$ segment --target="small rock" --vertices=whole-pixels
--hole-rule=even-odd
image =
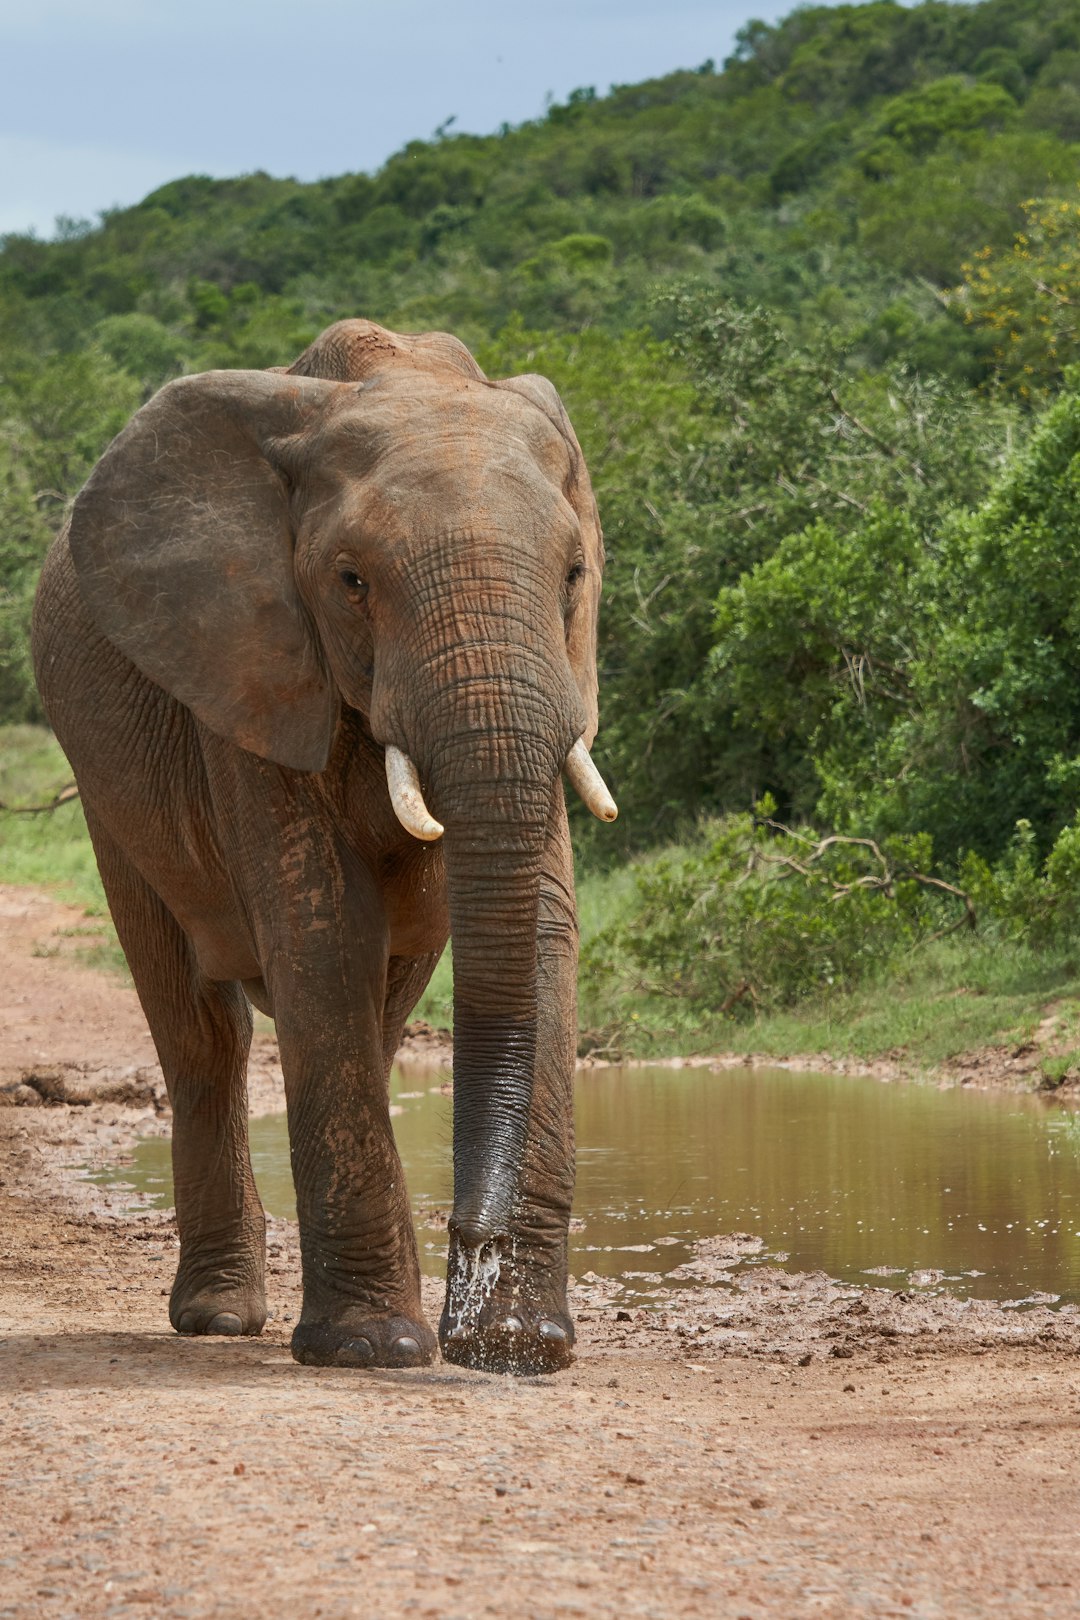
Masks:
[[[20,1083],[4,1087],[0,1092],[0,1106],[42,1106],[44,1100],[36,1089],[24,1083]]]

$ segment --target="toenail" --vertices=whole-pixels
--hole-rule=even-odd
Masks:
[[[520,1317],[516,1315],[510,1315],[504,1321],[503,1326],[506,1331],[513,1333],[517,1333],[523,1331],[523,1323]]]
[[[182,1334],[191,1334],[195,1333],[197,1324],[197,1318],[193,1312],[187,1311],[181,1315],[177,1325],[177,1331]]]
[[[374,1358],[374,1350],[370,1342],[366,1338],[358,1337],[348,1340],[336,1348],[334,1360],[337,1365],[351,1367],[363,1367],[371,1364]]]
[[[403,1335],[395,1340],[393,1346],[394,1352],[400,1355],[411,1357],[420,1355],[420,1346],[418,1341],[411,1336]]]
[[[555,1322],[545,1320],[540,1323],[538,1332],[541,1338],[551,1342],[565,1342],[568,1338],[565,1330]]]
[[[207,1330],[209,1334],[232,1336],[243,1334],[243,1324],[241,1318],[233,1312],[220,1312],[209,1323]]]

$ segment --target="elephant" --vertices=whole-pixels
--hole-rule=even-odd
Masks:
[[[35,603],[32,646],[44,709],[77,778],[103,886],[162,1065],[172,1109],[174,1190],[181,1249],[168,1314],[179,1334],[258,1334],[265,1324],[265,1222],[248,1155],[245,1080],[254,1005],[276,1020],[300,1232],[304,1299],[290,1349],[306,1365],[412,1367],[443,1358],[468,1367],[532,1375],[570,1363],[575,1332],[567,1303],[567,1236],[574,1179],[577,923],[563,775],[602,820],[617,809],[588,752],[597,731],[597,614],[605,550],[582,451],[554,386],[540,375],[489,381],[464,345],[448,334],[401,335],[359,318],[331,325],[289,368],[184,375],[154,394],[102,455],[48,555]],[[387,1080],[404,1025],[449,938],[453,939],[453,1190],[445,1301],[437,1337],[424,1317],[410,1205],[391,1126]]]

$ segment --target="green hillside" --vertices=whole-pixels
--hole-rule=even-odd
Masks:
[[[1074,0],[990,0],[977,6],[931,3],[907,9],[888,3],[799,10],[777,27],[748,24],[730,61],[599,94],[584,87],[540,120],[492,137],[454,136],[410,144],[375,175],[347,175],[307,186],[257,173],[234,181],[181,178],[91,230],[71,221],[57,243],[7,238],[0,275],[7,320],[28,316],[34,346],[77,346],[107,320],[99,341],[142,381],[154,381],[177,364],[273,364],[342,309],[367,308],[403,325],[444,322],[475,343],[519,313],[531,327],[576,329],[588,322],[616,332],[650,319],[654,280],[693,273],[733,298],[783,309],[800,329],[841,325],[877,363],[895,353],[968,377],[979,374],[982,353],[943,321],[930,288],[958,282],[966,254],[1011,242],[1024,198],[1075,182],[1080,120],[1080,25]],[[157,323],[118,326],[135,312]]]
[[[976,861],[1006,911],[1002,874],[1017,869],[1019,821],[1033,886],[1051,882],[1042,863],[1072,826],[1080,790],[1080,0],[1010,0],[905,6],[877,3],[797,10],[777,26],[748,23],[730,60],[603,92],[583,87],[540,119],[486,138],[449,133],[407,146],[374,175],[350,174],[308,185],[259,173],[227,181],[183,177],[93,225],[64,221],[54,242],[9,235],[0,246],[0,720],[39,718],[24,654],[28,605],[44,544],[102,447],[142,399],[177,372],[286,363],[329,321],[359,313],[404,330],[446,327],[467,340],[491,374],[539,368],[561,388],[592,467],[611,557],[604,604],[601,759],[624,812],[614,832],[579,827],[586,864],[607,863],[685,836],[714,851],[701,817],[745,816],[766,799],[782,822],[919,844],[918,867],[954,879]]]

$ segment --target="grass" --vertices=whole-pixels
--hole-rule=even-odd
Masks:
[[[36,815],[0,812],[0,879],[5,883],[31,885],[48,888],[97,917],[107,918],[107,908],[80,802],[76,799],[52,811]],[[71,769],[51,733],[35,725],[0,726],[0,802],[11,807],[46,804],[72,779]]]
[[[1058,1024],[1080,1018],[1080,974],[1070,952],[1036,954],[1026,947],[968,938],[955,938],[924,949],[903,972],[816,1007],[769,1015],[730,1031],[724,1045],[733,1051],[754,1051],[776,1056],[798,1053],[870,1060],[883,1056],[901,1056],[915,1069],[926,1070],[985,1046],[1017,1046],[1030,1042],[1052,1002]]]
[[[1042,1060],[1047,1085],[1058,1083],[1080,1064],[1080,961],[1071,950],[1041,951],[976,935],[957,935],[907,955],[883,976],[849,994],[827,994],[794,1010],[740,1018],[693,1011],[675,997],[661,997],[624,977],[582,974],[579,1021],[594,1046],[610,1043],[624,1054],[642,1057],[727,1051],[780,1057],[821,1055],[858,1061],[900,1055],[912,1069],[927,1070],[978,1047],[1029,1042],[1052,1003],[1059,1050]],[[86,911],[91,919],[79,957],[95,966],[127,971],[110,921],[80,805],[75,801],[43,815],[0,814],[0,881],[45,887]],[[46,804],[71,778],[69,767],[52,735],[39,726],[0,727],[0,801],[8,805]],[[632,866],[604,874],[586,874],[578,880],[578,900],[583,945],[587,947],[631,908],[635,886]],[[452,965],[447,951],[414,1014],[444,1028],[452,1023]]]
[[[599,1010],[599,1028],[607,1028],[610,1044],[628,1056],[640,1057],[720,1053],[757,1054],[779,1058],[820,1056],[857,1062],[891,1058],[913,1073],[926,1073],[957,1057],[991,1046],[1019,1047],[1031,1041],[1052,1007],[1055,1040],[1078,1044],[1070,1032],[1080,1028],[1080,972],[1073,952],[1034,952],[1029,947],[967,936],[940,942],[916,952],[901,966],[850,993],[828,993],[794,1008],[743,1017],[712,1017],[691,1011],[677,1001],[641,994],[618,1022],[611,1021],[611,992]],[[1048,1055],[1041,1061],[1046,1084],[1059,1083],[1076,1065],[1075,1054]]]
[[[64,901],[82,908],[92,922],[65,932],[84,941],[74,953],[80,962],[128,977],[128,969],[109,914],[81,806],[77,799],[40,814],[22,814],[0,811],[0,882],[49,889]],[[25,725],[0,727],[0,803],[14,807],[48,804],[72,779],[71,770],[53,735],[43,727]],[[60,944],[40,947],[43,953],[60,953]]]

